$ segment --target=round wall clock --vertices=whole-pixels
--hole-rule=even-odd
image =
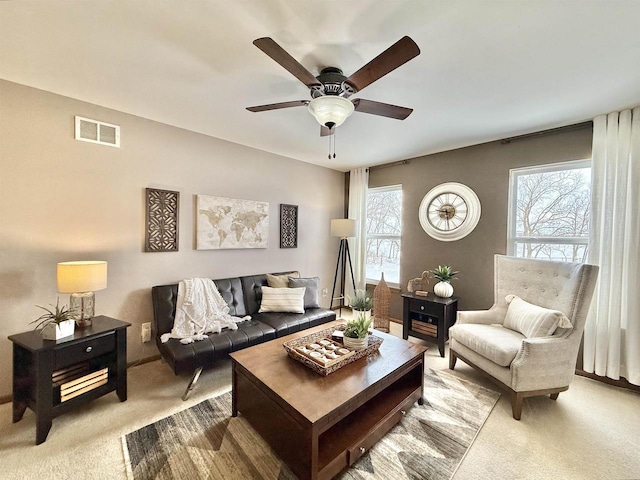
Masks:
[[[443,241],[453,241],[461,239],[471,233],[476,226],[481,216],[481,206],[478,198],[474,191],[465,185],[453,182],[438,185],[428,192],[423,198],[419,208],[419,217],[420,223],[425,232],[433,238]]]

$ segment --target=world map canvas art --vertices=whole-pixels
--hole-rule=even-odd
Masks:
[[[256,248],[267,248],[268,244],[269,220],[269,203],[265,202],[201,195],[197,195],[196,216],[196,246],[197,250]]]

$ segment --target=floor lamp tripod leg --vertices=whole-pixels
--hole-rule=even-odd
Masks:
[[[355,294],[356,287],[355,280],[353,272],[352,264],[349,247],[348,242],[348,240],[345,241],[346,247],[346,252],[348,260],[351,275],[354,291]]]
[[[332,308],[334,299],[336,283],[337,281],[338,272],[343,251],[343,241],[341,240],[340,246],[338,254],[337,262],[332,291],[330,308]],[[340,311],[339,315],[341,316],[341,310],[342,302],[340,305]]]

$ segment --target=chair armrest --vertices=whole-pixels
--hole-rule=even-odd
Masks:
[[[494,308],[487,310],[465,311],[457,311],[457,324],[503,324],[504,319]]]
[[[511,364],[512,380],[512,388],[517,391],[547,389],[568,386],[574,375],[576,366],[577,352],[579,345],[573,338],[553,337],[541,337],[524,339],[520,350]]]

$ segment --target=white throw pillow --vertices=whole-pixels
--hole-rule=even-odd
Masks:
[[[565,328],[572,328],[570,321],[562,312],[545,308],[531,304],[514,295],[508,295],[504,298],[509,305],[504,322],[504,327],[519,332],[528,338],[539,337],[544,337],[552,335],[558,327]]]
[[[304,313],[304,301],[305,287],[295,288],[275,288],[264,286],[262,288],[262,298],[259,313],[270,312]]]

